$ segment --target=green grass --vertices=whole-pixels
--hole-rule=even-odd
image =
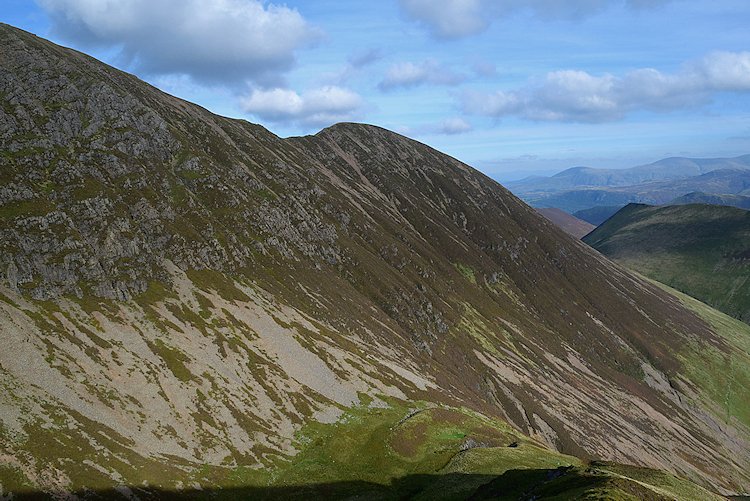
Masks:
[[[455,268],[459,271],[460,274],[470,282],[475,285],[477,284],[475,272],[470,266],[460,263],[454,263]]]
[[[342,499],[354,496],[365,499],[465,499],[473,495],[478,499],[516,499],[536,496],[540,499],[650,499],[711,500],[714,496],[696,485],[668,474],[652,470],[605,463],[587,464],[576,458],[547,449],[509,427],[505,422],[490,418],[467,409],[435,406],[425,402],[406,402],[389,398],[386,405],[369,406],[371,399],[363,397],[363,404],[347,409],[335,423],[308,422],[295,437],[296,455],[286,456],[269,451],[267,468],[172,465],[168,462],[147,460],[127,451],[127,440],[116,435],[79,415],[74,416],[87,432],[105,441],[108,450],[118,451],[118,459],[95,450],[64,426],[68,418],[51,411],[56,423],[68,431],[57,433],[54,428],[27,427],[27,448],[42,460],[53,454],[58,458],[70,458],[73,462],[49,458],[51,462],[69,473],[75,490],[85,486],[97,489],[105,496],[113,492],[114,483],[77,458],[91,457],[99,464],[124,472],[126,483],[139,486],[146,479],[155,495],[176,496],[175,483],[200,482],[204,490],[179,493],[194,498],[237,499]],[[0,484],[21,492],[29,490],[29,482],[17,469],[0,467]],[[130,464],[125,464],[119,458],[127,458]]]
[[[31,489],[33,486],[26,477],[21,469],[15,466],[8,464],[0,464],[0,488],[0,496],[6,493],[24,491]],[[0,432],[0,437],[3,435]]]
[[[220,295],[223,299],[230,301],[250,301],[250,298],[239,289],[230,278],[219,272],[207,269],[199,270],[192,269],[187,271],[188,278],[200,289],[207,291],[214,291]]]
[[[8,203],[0,206],[0,219],[13,219],[17,217],[22,217],[41,216],[51,212],[55,208],[53,204],[46,200],[40,199],[30,199],[32,200],[27,200]]]
[[[703,394],[721,410],[720,415],[727,421],[737,419],[750,429],[750,326],[731,317],[689,296],[658,282],[654,282],[675,296],[689,309],[701,317],[724,342],[726,346],[720,347],[694,342],[683,347],[678,355],[682,363],[685,376],[702,390]]]
[[[638,495],[631,499],[642,499],[645,494],[660,499],[655,493],[687,500],[708,500],[713,495],[688,481],[652,470],[623,467],[608,464],[586,465],[581,460],[545,448],[510,428],[507,424],[465,409],[433,407],[423,401],[407,407],[404,402],[391,401],[387,408],[355,407],[347,410],[336,424],[309,423],[297,436],[300,453],[279,466],[268,485],[279,486],[303,486],[312,482],[341,486],[335,497],[357,494],[364,482],[379,498],[392,499],[408,496],[418,499],[465,499],[484,485],[499,481],[500,492],[515,494],[504,497],[490,496],[494,499],[518,499],[521,494],[539,491],[550,499],[571,499],[579,495],[586,499],[628,499],[633,491]],[[470,440],[476,447],[465,449]]]
[[[161,339],[157,339],[153,342],[147,341],[149,348],[163,360],[167,366],[177,379],[184,382],[190,381],[194,377],[185,364],[191,360],[186,355],[177,349],[165,344]]]
[[[684,500],[693,499],[700,500],[721,499],[720,497],[697,485],[665,472],[651,469],[612,463],[605,463],[597,462],[592,465],[591,469],[611,476],[623,477],[648,486],[652,490],[673,499]]]
[[[191,181],[201,179],[207,176],[204,172],[200,171],[187,170],[183,170],[179,172],[180,176],[185,179]]]
[[[162,283],[157,281],[150,281],[146,290],[134,298],[136,302],[142,306],[151,306],[164,301],[170,298],[177,298],[176,294]]]

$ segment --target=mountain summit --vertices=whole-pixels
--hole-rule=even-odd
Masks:
[[[162,92],[128,74],[14,28],[0,24],[0,385],[0,480],[5,487],[59,492],[114,488],[132,493],[148,487],[174,489],[305,480],[391,482],[399,475],[467,468],[472,457],[510,457],[508,470],[549,450],[547,465],[560,465],[562,454],[665,469],[725,494],[750,490],[750,386],[747,341],[709,313],[624,270],[566,234],[493,181],[463,163],[415,141],[372,125],[338,124],[312,136],[284,139],[245,121],[224,118]],[[342,455],[365,434],[342,432],[373,419],[399,415],[349,456]],[[418,471],[416,462],[426,443],[442,444],[424,457],[447,459]],[[316,455],[323,443],[337,443],[324,462]],[[390,457],[399,464],[390,478],[380,478]],[[353,472],[366,455],[381,462]],[[415,423],[403,437],[391,435]],[[436,421],[444,428],[430,436]]]

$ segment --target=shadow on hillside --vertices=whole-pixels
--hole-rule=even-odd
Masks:
[[[465,499],[478,500],[501,499],[539,499],[549,496],[559,495],[577,489],[596,486],[605,481],[605,477],[581,475],[565,467],[555,469],[528,469],[510,470],[499,476],[457,473],[429,475],[409,475],[395,480],[388,485],[362,481],[346,481],[293,486],[259,487],[239,487],[215,489],[172,491],[139,487],[119,489],[79,491],[74,493],[81,499],[132,499],[132,494],[142,500],[202,499],[231,500],[282,500],[286,501],[318,499],[397,500],[418,498],[423,499]],[[11,499],[18,500],[51,499],[51,494],[39,492],[16,492]]]

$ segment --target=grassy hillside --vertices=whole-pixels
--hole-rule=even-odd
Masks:
[[[521,434],[501,421],[489,418],[468,409],[439,406],[426,402],[408,402],[389,399],[363,402],[360,406],[349,408],[336,423],[306,425],[295,436],[296,455],[279,459],[274,466],[264,470],[245,468],[206,468],[189,476],[154,465],[144,464],[144,486],[133,488],[132,492],[140,497],[219,499],[409,499],[421,500],[446,499],[598,499],[621,500],[639,499],[701,501],[718,500],[722,498],[691,482],[660,471],[600,461],[589,462],[553,451]],[[14,484],[12,471],[0,468],[0,483],[20,499],[33,496],[35,492],[21,482]],[[88,498],[121,497],[118,491],[94,488],[89,484]],[[161,483],[168,484],[166,475],[177,475],[187,486],[181,490],[158,488]],[[201,491],[188,487],[195,482],[202,484]]]
[[[685,373],[690,379],[697,382],[700,397],[711,401],[712,405],[721,409],[720,415],[724,424],[737,420],[750,427],[750,402],[742,392],[742,388],[750,387],[750,326],[721,312],[690,296],[661,283],[653,282],[676,297],[686,306],[697,314],[715,329],[722,339],[722,343],[707,349],[693,344],[686,345],[680,352],[680,357],[684,363]],[[726,356],[728,347],[739,354],[736,358],[730,358]]]
[[[632,204],[624,208],[586,237],[584,241],[609,257],[632,269],[690,295],[738,319],[750,322],[750,216],[750,212],[732,207],[704,205],[687,205],[659,207]]]

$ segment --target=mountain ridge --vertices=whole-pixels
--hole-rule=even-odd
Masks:
[[[617,266],[563,232],[486,176],[427,146],[378,127],[352,124],[335,125],[312,136],[283,139],[250,122],[223,118],[161,92],[134,77],[13,28],[0,25],[0,169],[1,325],[7,348],[0,353],[1,478],[21,475],[21,484],[51,492],[118,486],[228,485],[244,474],[250,479],[289,464],[312,445],[296,438],[305,427],[336,423],[353,408],[410,413],[409,401],[466,408],[507,424],[519,439],[567,453],[667,469],[726,494],[748,490],[750,424],[741,407],[749,385],[736,384],[719,400],[712,385],[721,385],[725,364],[745,360],[736,340],[659,288]],[[723,353],[707,362],[709,375],[695,376],[696,356]],[[448,442],[458,451],[464,436]]]
[[[712,158],[669,157],[647,164],[621,169],[608,169],[579,166],[566,169],[551,176],[538,176],[533,179],[514,181],[507,183],[509,187],[520,193],[549,190],[553,188],[557,190],[585,186],[593,187],[600,186],[614,187],[619,186],[627,186],[646,182],[679,179],[705,174],[714,170],[725,169],[745,169],[750,168],[750,153],[736,157]],[[545,183],[550,186],[545,189]]]
[[[700,203],[712,205],[720,205],[731,206],[744,209],[750,209],[750,196],[725,194],[709,194],[701,192],[692,192],[670,201],[668,205],[679,205]]]

